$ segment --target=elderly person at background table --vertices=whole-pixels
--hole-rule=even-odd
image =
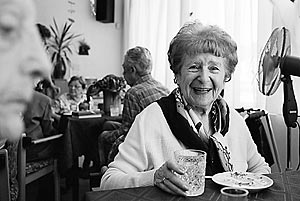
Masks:
[[[51,98],[42,93],[35,91],[33,95],[32,99],[23,115],[24,116],[25,132],[27,136],[31,137],[31,139],[35,140],[57,134],[58,132],[53,125],[54,122],[52,109],[51,104]],[[28,162],[42,159],[47,158],[53,155],[55,150],[54,146],[50,143],[43,143],[38,145],[30,146],[26,151],[26,161]]]
[[[50,78],[50,74],[51,66],[43,47],[42,42],[35,24],[35,12],[32,0],[0,0],[0,87],[0,148],[7,146],[9,157],[9,162],[11,193],[11,200],[16,200],[18,193],[18,184],[16,179],[17,171],[16,163],[17,157],[17,143],[24,128],[23,122],[21,118],[21,114],[26,108],[31,99],[33,91],[33,81],[39,77]],[[4,143],[7,139],[7,143],[4,145]]]
[[[98,147],[101,166],[106,165],[113,160],[118,151],[118,145],[123,142],[125,137],[137,114],[138,114],[145,108],[153,102],[169,94],[169,90],[151,76],[152,66],[153,63],[151,53],[146,47],[137,46],[128,50],[125,55],[123,65],[122,63],[124,77],[127,83],[130,87],[127,91],[124,98],[124,107],[122,113],[122,123],[109,121],[105,122],[103,126],[103,131],[98,138]]]
[[[34,23],[35,19],[35,14],[33,5],[31,0],[0,0],[0,70],[1,68],[0,79],[0,138],[15,139],[19,138],[23,129],[23,123],[20,117],[21,112],[25,110],[27,104],[30,100],[33,92],[33,81],[39,77],[45,77],[49,78],[51,67],[42,44],[40,36]]]
[[[51,98],[40,92],[34,91],[32,99],[28,105],[26,110],[23,115],[24,117],[23,122],[24,120],[25,130],[26,136],[34,140],[40,139],[58,134],[58,131],[54,128],[53,124],[54,122],[53,118],[53,114],[51,104]],[[54,142],[48,142],[32,145],[26,148],[26,162],[31,162],[49,158],[54,156],[57,153],[59,153],[60,147],[56,146]],[[44,197],[51,197],[49,193],[49,185],[44,183],[50,181],[45,177],[46,180],[39,180],[26,185],[26,199],[31,201],[44,199]],[[29,165],[29,169],[34,168]]]
[[[270,173],[270,168],[263,158],[258,152],[243,118],[233,109],[228,106],[224,100],[220,98],[220,93],[224,88],[225,83],[230,80],[238,61],[236,44],[227,33],[215,26],[203,26],[199,21],[184,25],[171,42],[168,53],[170,67],[175,76],[175,83],[179,86],[167,97],[163,98],[147,107],[137,116],[124,141],[119,148],[119,153],[103,176],[100,185],[101,189],[111,189],[155,185],[165,191],[171,193],[185,196],[186,186],[174,173],[183,174],[176,164],[174,158],[174,151],[188,148],[204,150],[207,154],[206,176],[226,171],[236,171],[262,173]]]
[[[56,128],[58,128],[59,123],[61,115],[60,117],[60,115],[56,113],[57,107],[58,109],[58,104],[57,97],[60,91],[60,88],[56,86],[55,86],[53,82],[47,79],[42,79],[44,80],[41,80],[36,84],[35,91],[42,93],[49,97],[51,102],[51,109],[52,113],[51,116],[53,119],[54,120],[53,125]]]
[[[42,79],[44,80],[41,80],[37,83],[35,87],[35,91],[41,92],[42,93],[49,97],[53,100],[56,99],[58,94],[59,94],[60,88],[54,85],[51,81],[47,79]]]
[[[87,101],[87,97],[85,93],[86,85],[86,84],[85,80],[81,77],[77,76],[72,76],[74,77],[71,77],[68,83],[69,90],[70,91],[59,96],[58,101],[58,107],[55,112],[60,114],[67,113],[74,111],[79,111],[79,105]]]

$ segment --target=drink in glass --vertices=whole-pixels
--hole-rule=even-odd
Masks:
[[[179,150],[175,151],[175,159],[177,163],[179,166],[179,168],[185,172],[183,175],[175,174],[185,182],[189,189],[186,193],[187,193],[187,196],[196,196],[200,195],[204,193],[205,181],[206,158],[207,153],[201,150],[186,149],[184,150]]]
[[[110,116],[119,116],[119,107],[116,105],[110,105]]]

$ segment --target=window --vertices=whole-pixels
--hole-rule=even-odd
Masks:
[[[198,19],[205,24],[209,24],[218,25],[229,33],[237,43],[238,47],[238,54],[239,62],[237,66],[232,80],[226,84],[225,93],[226,101],[232,106],[236,108],[241,107],[250,108],[260,108],[264,109],[264,97],[259,94],[256,74],[260,52],[263,46],[271,32],[272,23],[272,3],[255,0],[193,0],[142,0],[125,0],[124,23],[124,52],[128,49],[134,46],[139,45],[147,47],[151,51],[154,62],[152,74],[154,78],[166,85],[171,90],[177,86],[173,82],[173,74],[169,67],[167,57],[168,45],[179,29],[186,21]]]

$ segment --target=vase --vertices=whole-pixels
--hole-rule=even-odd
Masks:
[[[110,112],[111,107],[115,108],[119,108],[121,104],[121,99],[119,95],[119,92],[114,92],[106,90],[104,90],[103,93],[103,105],[104,113],[107,115],[111,115],[111,110]]]
[[[64,64],[59,62],[54,65],[53,76],[54,79],[63,79],[66,73],[66,67],[67,66],[63,65]]]

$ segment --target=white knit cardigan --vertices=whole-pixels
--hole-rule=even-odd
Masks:
[[[114,161],[109,164],[109,168],[102,177],[100,185],[100,189],[109,189],[126,188],[146,186],[150,186],[154,185],[154,174],[157,169],[169,159],[174,159],[174,151],[185,148],[183,144],[175,138],[170,129],[159,105],[155,102],[146,108],[137,116],[129,131],[125,140],[119,147],[119,152]],[[262,156],[258,153],[257,148],[253,140],[244,119],[234,109],[230,108],[230,114],[229,131],[222,140],[227,144],[230,152],[230,161],[233,166],[234,171],[262,173],[270,173],[271,169]]]

